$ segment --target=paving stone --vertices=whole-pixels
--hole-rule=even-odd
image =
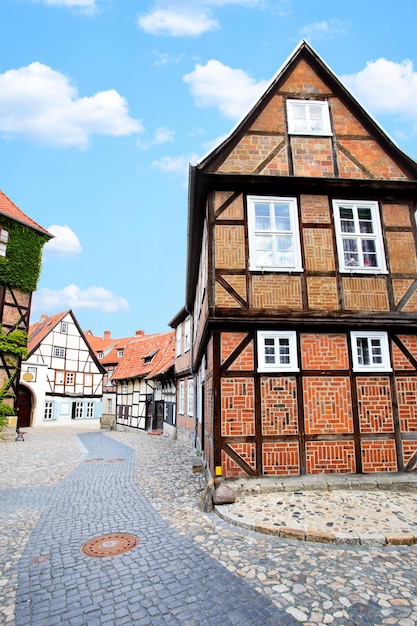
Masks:
[[[0,484],[0,521],[5,541],[0,546],[0,560],[4,565],[5,586],[0,586],[0,622],[12,626],[45,626],[54,618],[53,626],[104,624],[207,626],[235,624],[245,626],[298,624],[301,613],[305,624],[321,624],[374,626],[387,623],[417,626],[417,608],[415,592],[415,567],[417,547],[409,538],[417,536],[406,506],[415,507],[416,490],[403,483],[405,498],[397,493],[395,475],[386,482],[389,486],[382,498],[383,478],[356,479],[338,485],[335,479],[271,481],[267,492],[247,481],[245,501],[239,491],[234,525],[214,513],[201,513],[198,504],[204,485],[201,473],[192,473],[193,452],[185,443],[165,437],[151,438],[139,431],[76,434],[70,429],[42,429],[30,429],[24,447],[5,446]],[[135,533],[141,544],[127,553],[112,558],[96,559],[80,554],[81,544],[95,536],[120,531]],[[278,514],[280,525],[313,536],[328,533],[335,535],[337,544],[298,540],[260,533],[240,527],[240,520],[273,528]],[[395,539],[387,545],[351,545],[347,542],[368,535]],[[91,610],[84,614],[78,607],[90,596]],[[147,587],[151,603],[143,607]],[[343,511],[342,524],[336,514]],[[32,562],[45,555],[46,561]],[[86,460],[103,459],[86,464]],[[338,497],[339,507],[332,505]]]

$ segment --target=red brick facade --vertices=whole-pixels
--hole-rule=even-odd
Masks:
[[[258,103],[225,142],[194,168],[190,212],[192,223],[188,265],[188,295],[190,308],[196,301],[195,255],[201,255],[201,233],[207,232],[207,280],[202,307],[193,321],[198,328],[193,352],[195,372],[205,365],[203,420],[201,445],[211,473],[227,477],[326,473],[391,472],[414,469],[417,461],[417,232],[414,214],[417,208],[417,164],[395,147],[338,81],[309,46],[303,43]],[[291,269],[257,267],[251,260],[251,245],[265,246],[264,232],[251,235],[251,198],[287,199],[296,207],[298,245],[292,240],[292,250],[299,248],[299,262]],[[374,206],[377,226],[362,224],[357,238],[366,258],[368,239],[379,240],[378,254],[383,258],[376,271],[365,259],[359,269],[350,266],[349,218],[338,217],[337,207],[362,203]],[[290,129],[289,114],[291,101],[327,103],[331,130],[321,132],[296,132]],[[295,342],[289,361],[275,370],[263,362],[262,332],[289,333]],[[372,337],[381,333],[381,355],[372,353],[373,367],[368,367],[361,338],[369,333],[372,351]],[[273,239],[284,246],[282,234]]]

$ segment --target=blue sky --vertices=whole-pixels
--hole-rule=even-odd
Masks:
[[[41,278],[33,302],[31,321],[72,308],[83,329],[98,335],[109,329],[114,337],[129,336],[141,328],[147,333],[166,332],[168,323],[184,305],[186,248],[188,164],[196,162],[237,124],[303,37],[406,153],[417,160],[417,0],[355,0],[340,2],[321,0],[6,0],[0,0],[0,187],[26,214],[57,236],[45,247]]]

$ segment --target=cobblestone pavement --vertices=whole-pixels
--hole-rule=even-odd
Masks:
[[[260,626],[264,624],[321,624],[375,626],[386,624],[417,626],[417,546],[347,545],[311,543],[262,534],[231,525],[215,515],[199,511],[198,502],[203,486],[202,476],[191,472],[192,450],[185,443],[164,437],[152,437],[138,431],[85,434],[78,439],[69,429],[50,430],[28,429],[27,441],[0,445],[0,520],[4,540],[0,546],[0,623],[19,626],[34,624],[102,625],[146,624],[223,625],[232,624]],[[79,550],[84,541],[106,532],[130,532],[140,537],[139,545],[123,555],[101,559],[83,556]],[[133,472],[138,491],[128,476]],[[79,445],[80,438],[88,452]]]

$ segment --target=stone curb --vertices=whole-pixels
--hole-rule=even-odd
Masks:
[[[365,534],[333,533],[325,531],[321,531],[309,530],[285,527],[268,524],[257,524],[246,519],[229,513],[220,505],[214,505],[213,511],[222,519],[233,525],[249,530],[264,534],[277,536],[282,538],[302,541],[331,544],[340,544],[370,546],[379,545],[407,545],[409,546],[417,544],[417,536],[409,534],[400,535],[396,534],[383,534],[373,533]]]

